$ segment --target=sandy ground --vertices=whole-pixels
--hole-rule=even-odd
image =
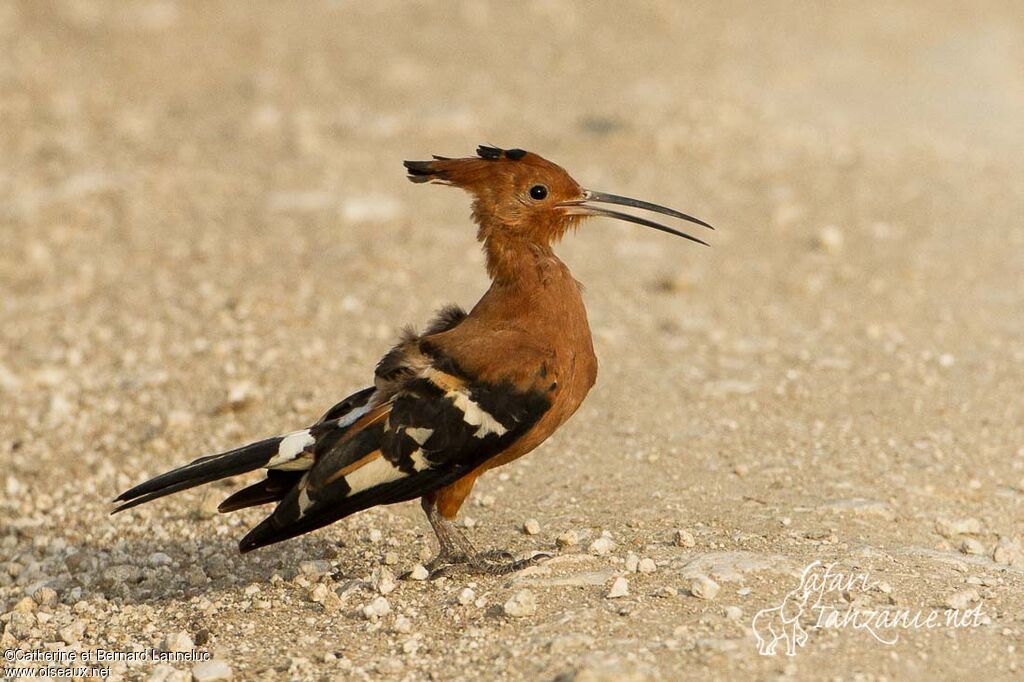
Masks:
[[[197,651],[214,663],[134,661],[103,664],[116,679],[213,679],[230,667],[234,679],[967,679],[1009,679],[1024,671],[1024,303],[1024,70],[1024,29],[1019,4],[857,3],[566,3],[230,2],[0,2],[0,606],[4,651]],[[586,289],[601,371],[598,384],[576,417],[536,453],[480,481],[462,516],[479,546],[551,551],[556,559],[512,578],[455,577],[432,582],[391,580],[433,550],[431,534],[415,503],[371,511],[309,536],[242,557],[234,546],[261,511],[218,517],[209,511],[238,481],[109,517],[109,499],[134,482],[197,456],[305,425],[339,397],[367,383],[374,364],[405,322],[423,323],[442,302],[471,305],[487,286],[463,195],[405,181],[401,159],[469,153],[481,142],[524,147],[562,163],[585,185],[678,206],[718,225],[710,250],[627,225],[593,220],[559,249]],[[830,584],[805,605],[797,655],[760,656],[752,625],[755,613],[780,605],[815,560],[864,583]],[[864,627],[816,628],[816,604],[849,613],[975,611],[972,623],[879,629],[886,645]]]

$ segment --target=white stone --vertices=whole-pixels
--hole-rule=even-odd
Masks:
[[[827,225],[820,229],[817,238],[817,244],[823,250],[829,253],[839,253],[843,248],[845,240],[843,231],[838,226],[832,225]]]
[[[193,651],[195,647],[192,639],[186,631],[179,632],[170,634],[166,636],[163,645],[163,651],[168,652],[183,653]]]
[[[227,681],[232,679],[233,672],[231,668],[225,661],[217,659],[202,662],[193,667],[192,671],[192,675],[194,682],[218,682]]]
[[[526,589],[517,591],[503,606],[504,613],[513,617],[525,617],[535,614],[537,609],[537,602],[533,593]]]
[[[592,542],[589,547],[589,551],[593,554],[601,556],[609,554],[616,546],[613,540],[610,537],[602,536]]]
[[[390,604],[386,598],[382,596],[378,596],[368,604],[362,608],[363,616],[368,620],[374,621],[381,617],[391,612],[391,608]]]
[[[980,521],[975,518],[967,518],[955,519],[941,518],[936,521],[936,529],[939,534],[948,539],[950,539],[957,535],[966,534],[981,534],[983,531],[983,527]]]
[[[972,604],[981,600],[979,592],[976,589],[971,588],[958,591],[948,596],[945,601],[945,605],[952,609],[963,610],[970,608]]]
[[[978,540],[974,538],[965,538],[961,544],[960,550],[965,554],[978,555],[982,555],[986,553],[984,545]]]
[[[606,596],[609,599],[621,598],[629,595],[629,584],[625,577],[619,576],[615,580]]]
[[[400,614],[394,619],[393,630],[398,633],[405,634],[412,633],[413,627],[411,620],[404,615]]]
[[[1004,536],[999,539],[993,553],[993,558],[996,563],[1008,565],[1020,568],[1024,568],[1024,550],[1019,539]]]
[[[578,534],[574,531],[570,530],[559,535],[556,539],[556,544],[561,548],[563,548],[577,545],[579,542]]]
[[[374,570],[372,576],[371,581],[374,588],[382,595],[390,594],[397,586],[392,573],[387,567],[381,567]]]
[[[676,531],[675,540],[675,544],[682,547],[691,548],[697,544],[694,535],[689,530],[681,529]]]
[[[706,576],[697,576],[691,580],[689,587],[691,595],[700,599],[712,600],[716,597],[720,590],[719,584],[712,579]]]

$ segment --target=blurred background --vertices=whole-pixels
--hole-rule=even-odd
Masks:
[[[374,513],[246,561],[233,554],[233,542],[258,513],[202,522],[202,492],[108,520],[107,500],[127,485],[192,457],[302,425],[341,396],[363,385],[402,324],[421,324],[444,302],[472,305],[487,286],[466,197],[451,189],[408,184],[401,160],[471,154],[478,143],[529,149],[563,165],[582,185],[670,205],[716,224],[710,250],[621,223],[591,220],[558,249],[585,287],[602,373],[590,400],[550,444],[477,490],[489,501],[470,509],[481,544],[501,544],[527,515],[539,518],[550,541],[569,527],[611,534],[668,567],[652,579],[671,584],[684,557],[664,539],[678,526],[692,527],[702,548],[769,552],[801,564],[824,553],[847,559],[861,547],[883,548],[907,602],[933,604],[964,579],[948,562],[922,566],[911,546],[959,557],[962,537],[935,532],[935,517],[972,518],[982,556],[1005,587],[985,594],[998,612],[1020,612],[1020,575],[993,548],[1018,541],[1024,480],[1024,161],[1024,21],[1019,3],[615,2],[213,2],[68,0],[0,2],[0,474],[3,484],[0,558],[20,567],[0,574],[4,611],[42,580],[60,588],[53,623],[75,622],[74,604],[101,599],[84,631],[91,644],[134,643],[132,628],[199,628],[173,604],[213,590],[230,605],[248,583],[288,569],[343,536],[353,545],[371,518],[411,561],[425,540],[415,504]],[[487,636],[474,644],[441,623],[418,658],[385,637],[355,646],[353,625],[311,643],[304,605],[277,604],[277,630],[239,610],[238,628],[213,633],[239,671],[266,672],[302,651],[334,646],[367,675],[443,675],[445,660],[462,660],[469,674],[538,675],[620,664],[663,677],[680,669],[804,673],[840,654],[849,670],[901,675],[972,668],[1011,674],[1022,625],[997,617],[990,633],[915,635],[923,657],[884,658],[866,638],[845,637],[830,654],[807,652],[784,669],[756,656],[746,639],[735,649],[699,646],[710,637],[748,637],[750,630],[691,600],[652,601],[623,622],[598,594],[547,590],[537,622],[517,628],[481,614],[465,617]],[[126,581],[102,577],[160,552],[187,568],[214,545],[228,570],[204,567],[213,585],[174,582],[183,572],[150,566]],[[552,646],[546,633],[565,614],[588,639]],[[106,598],[126,610],[157,604],[133,621],[109,624]],[[368,572],[376,560],[342,548],[344,570]],[[774,602],[767,586],[742,607],[747,615]],[[295,676],[338,673],[336,664],[314,660]],[[39,620],[24,641],[51,641]]]

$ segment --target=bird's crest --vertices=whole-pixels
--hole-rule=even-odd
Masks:
[[[540,161],[539,157],[521,149],[503,149],[481,144],[477,149],[477,157],[453,158],[434,155],[430,161],[404,161],[408,174],[408,179],[414,183],[435,182],[468,188],[473,184],[493,177],[495,172],[502,170],[507,171],[511,170],[496,162],[529,162],[529,156]]]

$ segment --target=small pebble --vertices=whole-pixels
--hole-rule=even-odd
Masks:
[[[697,544],[694,535],[688,530],[684,529],[680,529],[676,531],[675,540],[675,544],[681,547],[692,548]]]
[[[650,558],[647,557],[640,559],[637,569],[639,573],[654,573],[657,569],[655,561]]]
[[[523,528],[524,532],[528,535],[536,535],[540,532],[541,528],[539,523],[536,519],[530,518],[524,523]]]
[[[148,561],[151,566],[166,566],[172,564],[172,560],[170,556],[162,552],[155,552],[149,556]]]
[[[378,596],[369,603],[363,607],[362,612],[364,616],[367,620],[374,621],[391,612],[391,608],[390,604],[386,598],[382,596]]]
[[[743,615],[743,612],[741,608],[736,606],[727,606],[725,609],[725,613],[726,617],[730,620],[737,621],[741,619]]]
[[[147,682],[188,682],[192,679],[192,675],[184,671],[180,671],[168,664],[159,664],[154,666],[148,677],[146,678]]]
[[[629,552],[625,560],[625,567],[627,572],[637,572],[639,564],[639,558],[634,552]]]
[[[192,672],[192,677],[194,682],[219,682],[231,680],[233,673],[231,667],[224,661],[217,659],[202,662],[193,667]]]
[[[817,236],[816,243],[819,248],[827,253],[834,254],[843,250],[845,240],[843,232],[838,226],[832,225],[828,225],[821,228]]]
[[[187,632],[181,631],[176,633],[170,634],[165,637],[163,645],[163,651],[167,652],[182,653],[193,651],[195,647],[192,639]]]
[[[999,539],[993,553],[993,559],[996,563],[1013,566],[1019,568],[1024,568],[1024,549],[1018,539],[1004,536]]]
[[[614,581],[606,597],[609,599],[621,598],[629,595],[629,584],[625,577],[619,576]]]
[[[559,548],[564,548],[574,546],[579,543],[579,539],[578,534],[574,531],[570,530],[559,535],[556,539],[556,543]]]
[[[416,564],[412,569],[409,576],[412,580],[423,581],[429,579],[429,571],[421,564]]]
[[[37,606],[37,602],[30,597],[24,597],[16,603],[11,611],[22,613],[29,613],[34,612]]]
[[[299,570],[302,575],[313,579],[317,579],[332,573],[332,567],[329,562],[321,560],[306,560],[299,563]]]
[[[719,584],[712,579],[706,576],[697,576],[690,582],[689,587],[691,595],[697,598],[707,600],[713,600],[719,592],[720,588]]]
[[[470,588],[467,587],[461,590],[457,598],[458,603],[464,606],[472,604],[476,597],[475,592]]]
[[[949,519],[941,518],[936,521],[936,529],[939,534],[948,539],[961,534],[979,534],[983,532],[983,528],[981,522],[975,518]]]
[[[339,596],[329,587],[324,583],[317,583],[310,591],[309,597],[312,602],[320,604],[329,609],[336,608],[341,605]]]
[[[601,556],[609,554],[616,546],[614,541],[610,537],[602,536],[592,542],[589,547],[589,551],[593,554]]]
[[[537,602],[533,593],[526,589],[517,591],[508,601],[504,602],[503,609],[504,613],[512,617],[525,617],[535,614],[537,610]]]
[[[382,595],[386,595],[394,591],[397,586],[392,573],[387,567],[381,567],[374,570],[371,577],[371,583],[375,590]]]
[[[254,386],[249,382],[239,382],[234,384],[230,387],[226,401],[226,407],[232,410],[239,410],[245,407],[254,397]]]
[[[979,592],[976,589],[970,588],[969,589],[961,590],[947,596],[944,603],[949,608],[960,610],[965,610],[970,608],[972,604],[981,600]]]
[[[986,552],[984,545],[978,540],[974,538],[965,538],[961,544],[960,548],[963,553],[973,555],[984,555]]]
[[[60,629],[58,633],[61,641],[69,645],[75,644],[80,641],[86,628],[85,621],[77,620]]]
[[[404,615],[399,614],[394,620],[393,629],[396,633],[405,634],[412,633],[413,627],[411,620]]]
[[[57,600],[58,596],[56,591],[49,587],[44,586],[36,590],[32,596],[34,601],[41,606],[49,606],[54,604]]]

